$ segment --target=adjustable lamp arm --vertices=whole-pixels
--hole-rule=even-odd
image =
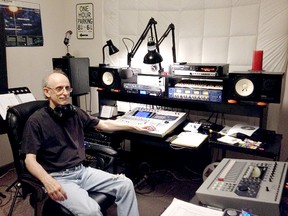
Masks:
[[[105,50],[104,52],[105,48],[109,45],[107,44],[103,46],[102,49],[103,63],[104,66],[105,64]]]
[[[128,54],[127,59],[127,63],[130,68],[131,66],[131,60],[134,56],[139,48],[141,44],[146,37],[150,29],[152,37],[153,37],[153,32],[152,25],[154,28],[156,43],[157,45],[158,41],[156,29],[156,25],[157,23],[154,18],[150,18],[150,19],[146,27],[136,44]]]
[[[171,30],[172,32],[172,48],[173,62],[176,63],[176,56],[175,41],[175,27],[173,23],[172,23],[168,26],[167,30],[164,33],[159,40],[157,44],[157,47],[159,47],[163,41],[168,35],[170,32]]]

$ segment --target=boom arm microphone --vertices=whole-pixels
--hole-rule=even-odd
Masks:
[[[67,47],[68,43],[69,45],[69,41],[72,34],[72,32],[73,31],[69,30],[65,33],[64,43]]]

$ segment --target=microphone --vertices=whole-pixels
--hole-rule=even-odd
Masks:
[[[69,30],[65,33],[64,43],[67,47],[68,43],[69,45],[69,41],[72,34],[72,32],[73,31]]]

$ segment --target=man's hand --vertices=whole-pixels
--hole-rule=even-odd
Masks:
[[[26,166],[29,172],[34,176],[41,181],[45,188],[49,196],[52,200],[59,201],[63,201],[68,198],[67,197],[66,193],[60,184],[50,175],[45,171],[41,165],[37,162],[35,154],[26,154],[25,163]]]
[[[54,178],[49,175],[45,180],[43,183],[46,190],[49,196],[52,200],[59,201],[63,201],[67,199],[67,195],[63,188],[62,187]]]
[[[136,126],[135,125],[135,130],[140,131],[144,131],[148,132],[151,131],[155,131],[156,130],[155,126],[151,125],[145,125],[140,127]]]

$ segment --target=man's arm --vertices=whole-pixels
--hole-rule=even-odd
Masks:
[[[25,163],[26,167],[31,174],[41,181],[45,188],[50,198],[56,201],[63,201],[68,198],[67,197],[66,193],[60,184],[51,176],[47,173],[41,165],[37,162],[35,154],[26,154]]]
[[[155,127],[150,125],[146,125],[141,127],[135,125],[121,124],[113,120],[100,120],[96,127],[96,129],[103,131],[108,131],[112,132],[113,131],[128,130],[145,131],[147,132],[155,130]]]

